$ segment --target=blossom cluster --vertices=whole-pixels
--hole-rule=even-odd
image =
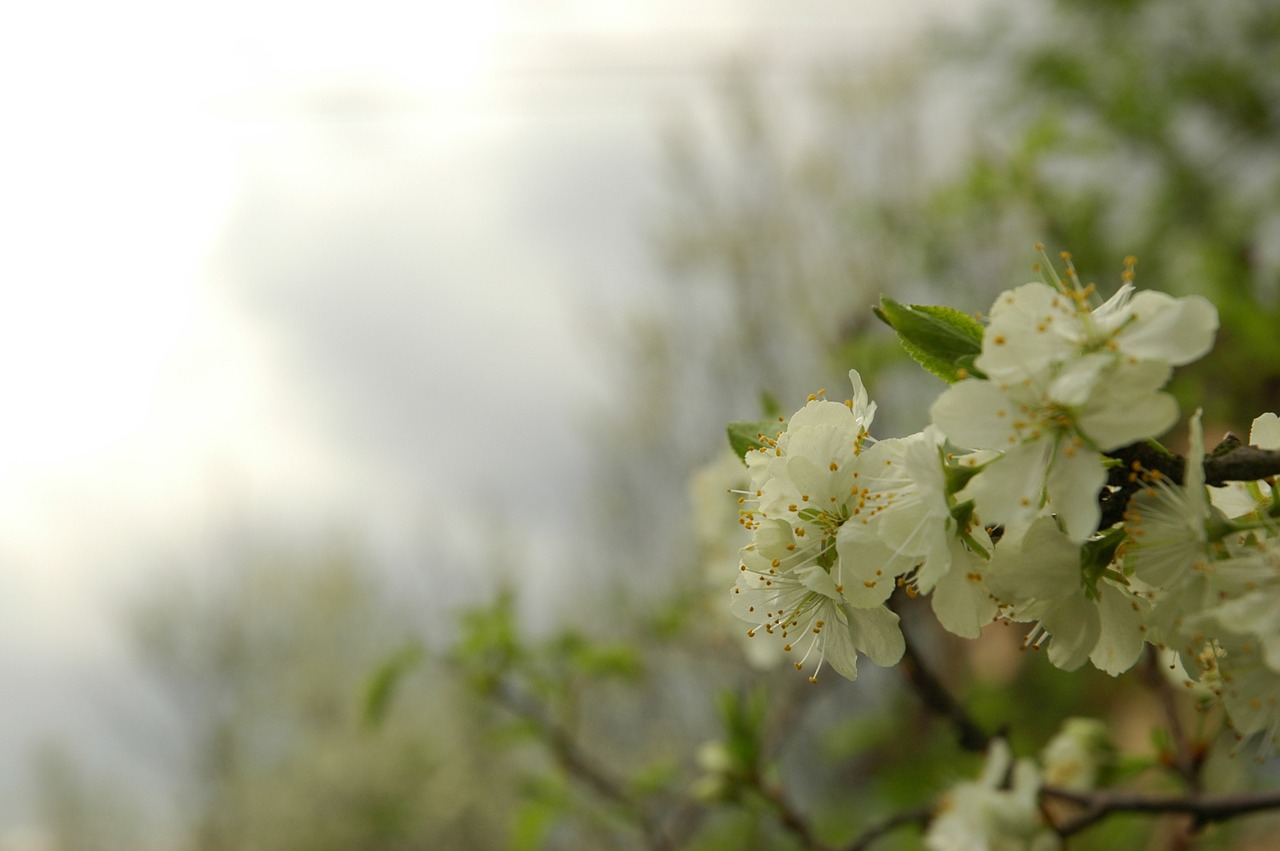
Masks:
[[[1115,752],[1104,724],[1094,719],[1069,718],[1036,759],[1026,758],[1014,760],[1008,743],[1000,737],[991,742],[982,774],[978,780],[957,782],[939,801],[923,840],[929,851],[969,851],[976,848],[997,851],[1055,851],[1064,844],[1046,819],[1047,815],[1040,798],[1041,786],[1048,785],[1078,793],[1096,788],[1102,775],[1113,766]]]
[[[789,419],[761,429],[743,453],[749,484],[740,493],[740,521],[752,538],[741,551],[731,607],[753,637],[770,636],[814,679],[826,663],[852,680],[860,653],[879,665],[894,665],[905,651],[897,615],[886,605],[895,587],[929,597],[939,624],[959,636],[974,638],[993,619],[1029,623],[1028,645],[1045,648],[1052,664],[1071,671],[1089,662],[1114,676],[1132,667],[1148,645],[1164,651],[1175,674],[1220,700],[1241,735],[1280,727],[1280,498],[1266,480],[1206,488],[1200,412],[1190,418],[1190,447],[1182,480],[1122,461],[1123,449],[1159,438],[1180,420],[1179,404],[1164,389],[1175,367],[1191,363],[1213,348],[1218,313],[1206,299],[1135,290],[1131,260],[1116,293],[1105,300],[1078,278],[1066,254],[1066,270],[1000,294],[983,323],[946,308],[895,309],[893,324],[911,355],[950,383],[930,408],[931,423],[915,435],[877,440],[869,434],[877,411],[857,370],[849,372],[853,393],[843,404],[816,393]],[[1268,413],[1256,420],[1249,440],[1262,448],[1280,448],[1280,419]],[[1106,500],[1125,499],[1123,515],[1103,515]]]

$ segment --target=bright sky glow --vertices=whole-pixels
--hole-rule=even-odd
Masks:
[[[635,248],[607,229],[630,216],[616,186],[589,187],[600,198],[569,198],[560,178],[599,147],[601,180],[641,181],[659,124],[648,72],[657,71],[671,102],[738,47],[768,38],[779,23],[832,36],[815,22],[836,8],[862,7],[867,23],[849,32],[873,44],[889,19],[867,2],[642,3],[378,0],[356,5],[244,0],[198,5],[146,0],[54,0],[7,9],[0,33],[0,245],[0,675],[14,685],[18,662],[51,678],[72,658],[126,656],[118,601],[165,552],[179,563],[225,515],[285,505],[326,522],[383,523],[403,535],[431,506],[415,500],[419,471],[378,446],[384,433],[323,406],[331,362],[296,345],[275,315],[265,319],[243,268],[227,268],[228,241],[263,196],[282,205],[251,256],[264,264],[265,300],[342,316],[367,303],[387,315],[398,297],[436,339],[408,354],[435,358],[435,383],[388,394],[438,393],[442,410],[421,439],[438,447],[441,492],[465,502],[459,470],[470,463],[465,484],[492,492],[517,475],[540,482],[546,471],[510,468],[519,443],[499,427],[515,409],[566,444],[573,399],[597,387],[574,297],[583,291],[576,255],[624,256]],[[404,259],[403,278],[362,282],[363,290],[327,305],[299,258],[358,226],[366,209],[370,235],[389,232],[387,257],[420,241],[424,253]],[[0,706],[0,724],[11,736],[0,762],[21,771],[21,747],[41,709]],[[605,79],[611,88],[588,103],[571,88],[551,90],[527,110],[519,74],[546,73],[562,87]],[[556,225],[580,245],[550,244],[551,223],[573,201],[599,210]],[[641,272],[606,268],[590,287],[635,288]],[[0,772],[0,849],[7,796],[17,781]],[[605,235],[590,246],[577,232]],[[356,412],[369,398],[344,400]]]

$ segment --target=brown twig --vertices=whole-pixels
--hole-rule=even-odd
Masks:
[[[1251,446],[1239,446],[1216,456],[1206,458],[1204,463],[1206,485],[1220,485],[1233,481],[1253,481],[1280,475],[1280,450],[1266,450]]]
[[[1280,475],[1280,450],[1268,450],[1246,445],[1236,445],[1230,448],[1205,456],[1203,463],[1206,485],[1219,486],[1232,481],[1254,481]],[[1176,484],[1182,484],[1186,462],[1184,456],[1163,453],[1146,443],[1136,443],[1107,453],[1111,457],[1125,461],[1126,473],[1136,464],[1149,471],[1156,471]]]
[[[551,718],[544,707],[505,681],[498,681],[490,691],[495,701],[519,717],[533,724],[557,763],[565,773],[630,815],[645,838],[646,846],[655,851],[666,851],[675,847],[657,822],[633,796],[629,794],[623,785],[609,776],[590,761],[577,745],[568,730]]]
[[[780,787],[766,783],[757,771],[753,771],[747,779],[749,784],[770,807],[782,826],[802,842],[805,847],[814,851],[833,851],[832,847],[817,837],[812,827],[802,814],[789,801]]]
[[[1205,748],[1193,741],[1187,734],[1178,711],[1176,694],[1165,675],[1156,648],[1148,644],[1147,651],[1147,663],[1142,671],[1143,679],[1160,701],[1174,749],[1170,765],[1186,783],[1188,788],[1194,792],[1200,789],[1201,771],[1206,753]]]
[[[933,816],[933,807],[920,807],[902,812],[883,820],[864,831],[853,843],[845,847],[842,851],[865,851],[878,839],[899,828],[912,825],[924,827]]]
[[[1211,795],[1159,796],[1142,793],[1105,790],[1082,792],[1047,786],[1040,789],[1041,796],[1066,801],[1080,808],[1079,813],[1053,826],[1059,837],[1068,837],[1116,813],[1184,813],[1192,816],[1196,826],[1224,820],[1251,813],[1280,808],[1280,789],[1260,792]]]
[[[1186,459],[1182,456],[1162,452],[1146,442],[1140,442],[1107,452],[1108,457],[1122,461],[1121,466],[1111,468],[1108,480],[1111,490],[1105,490],[1098,496],[1103,515],[1098,528],[1105,529],[1122,520],[1131,496],[1147,484],[1152,472],[1180,486],[1184,481]],[[1231,481],[1256,481],[1280,474],[1280,450],[1266,450],[1241,444],[1229,435],[1203,462],[1205,484],[1219,487]]]
[[[961,747],[972,752],[986,752],[992,738],[970,716],[965,708],[948,690],[923,660],[907,631],[903,630],[905,649],[901,665],[913,689],[928,710],[948,720],[956,729]],[[891,599],[891,607],[898,611],[905,605],[901,590]]]

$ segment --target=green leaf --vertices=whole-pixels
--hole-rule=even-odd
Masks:
[[[732,422],[727,427],[729,443],[739,458],[745,459],[745,455],[751,450],[768,448],[764,437],[772,439],[787,428],[785,422],[776,419],[771,421],[760,421],[750,422],[746,421]]]
[[[621,643],[585,644],[570,655],[569,660],[575,668],[587,676],[602,677],[614,677],[626,680],[635,680],[643,674],[643,666],[636,648],[632,645]]]
[[[627,785],[628,791],[633,795],[642,797],[657,794],[672,789],[679,777],[680,766],[677,762],[669,758],[663,758],[652,762],[642,767],[628,778]]]
[[[421,662],[423,655],[422,646],[416,642],[411,642],[393,653],[378,667],[370,678],[364,694],[363,716],[366,726],[378,727],[385,718],[396,690],[404,676]]]
[[[543,846],[544,841],[557,821],[562,815],[562,809],[539,802],[523,803],[517,810],[513,820],[511,840],[514,851],[535,851]]]
[[[925,369],[951,384],[965,377],[979,374],[973,368],[973,360],[981,351],[983,327],[975,318],[954,308],[934,305],[904,305],[882,296],[880,305],[874,309],[875,315],[896,331],[904,350]]]

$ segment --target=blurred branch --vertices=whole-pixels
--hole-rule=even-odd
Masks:
[[[792,689],[781,692],[784,696],[781,707],[773,713],[768,724],[761,737],[761,758],[766,760],[771,758],[782,748],[790,734],[800,728],[802,718],[820,694],[819,689],[805,688]]]
[[[1162,670],[1156,647],[1147,645],[1147,662],[1142,671],[1143,681],[1154,691],[1161,703],[1168,727],[1174,750],[1170,757],[1170,765],[1187,784],[1189,789],[1197,792],[1200,787],[1200,775],[1207,749],[1188,736],[1179,716],[1175,692]]]
[[[899,813],[886,819],[867,829],[851,844],[845,847],[842,851],[866,851],[876,840],[901,827],[914,825],[921,827],[926,826],[933,814],[933,807],[920,807]]]
[[[624,785],[593,764],[577,745],[569,731],[549,716],[544,707],[506,681],[497,681],[489,691],[496,702],[534,726],[558,765],[569,775],[606,800],[618,806],[632,818],[644,836],[646,846],[654,851],[668,851],[676,846],[639,802],[625,789]]]
[[[1216,795],[1154,796],[1143,793],[1105,790],[1082,792],[1047,786],[1040,790],[1041,796],[1065,801],[1080,807],[1080,813],[1052,826],[1060,837],[1068,837],[1116,813],[1184,813],[1192,816],[1196,826],[1224,820],[1251,813],[1280,808],[1280,790],[1252,793],[1239,793]]]
[[[795,809],[779,786],[765,783],[757,768],[746,780],[774,812],[780,823],[807,847],[813,851],[835,851],[832,847],[819,839],[815,834],[812,827],[801,813]]]
[[[905,645],[902,667],[910,684],[928,710],[948,720],[956,729],[961,747],[971,752],[985,752],[992,738],[972,718],[964,707],[949,691],[923,660],[906,629],[903,632]],[[891,602],[891,608],[898,610],[903,606],[903,591],[899,588]]]
[[[1266,478],[1280,474],[1280,450],[1266,450],[1251,446],[1238,446],[1219,455],[1206,458],[1204,463],[1206,485],[1221,485],[1231,481],[1252,481]]]

